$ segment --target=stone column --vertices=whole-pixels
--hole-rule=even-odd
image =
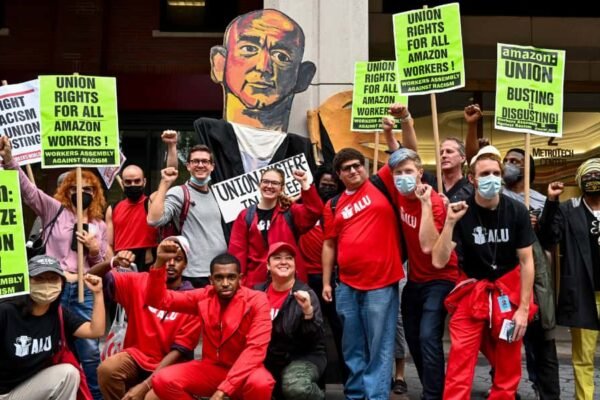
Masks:
[[[364,0],[264,0],[264,8],[278,9],[292,18],[302,27],[306,37],[304,59],[314,62],[317,68],[317,72],[308,90],[295,96],[292,109],[288,131],[308,136],[306,122],[306,112],[317,107],[330,96],[339,92],[352,89],[354,68],[354,62],[359,61],[367,61],[369,54],[368,46],[369,42],[368,37],[369,2]]]

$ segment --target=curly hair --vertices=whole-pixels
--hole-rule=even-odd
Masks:
[[[105,199],[103,190],[100,181],[94,173],[88,170],[82,170],[82,180],[87,180],[94,189],[94,196],[91,204],[87,209],[87,215],[90,220],[99,219],[103,219],[105,209],[107,204]],[[76,208],[76,204],[71,203],[69,188],[76,185],[76,171],[72,170],[67,175],[56,191],[54,198],[60,202],[65,208],[73,210],[75,212]]]
[[[278,203],[281,209],[286,210],[291,206],[292,202],[291,198],[290,198],[284,194],[285,180],[285,172],[279,168],[271,167],[262,172],[261,179],[263,178],[266,173],[271,172],[275,172],[280,176],[282,185],[282,191],[278,197]]]

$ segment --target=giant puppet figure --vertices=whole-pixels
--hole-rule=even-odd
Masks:
[[[317,69],[312,62],[302,61],[305,38],[301,27],[291,18],[277,10],[263,9],[242,15],[233,20],[226,29],[223,46],[214,46],[211,50],[212,80],[222,85],[224,93],[224,109],[222,121],[203,117],[195,121],[194,126],[200,142],[209,146],[215,155],[216,166],[212,174],[213,181],[222,181],[304,152],[312,168],[315,164],[310,142],[307,138],[287,132],[290,111],[294,95],[307,90]]]

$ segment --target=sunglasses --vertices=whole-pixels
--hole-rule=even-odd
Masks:
[[[344,172],[349,172],[353,169],[357,171],[364,166],[359,162],[357,162],[352,164],[346,165],[341,167],[340,170]]]

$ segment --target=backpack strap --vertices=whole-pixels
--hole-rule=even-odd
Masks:
[[[44,239],[43,243],[43,247],[45,247],[47,243],[58,218],[64,209],[64,205],[61,205],[54,218],[43,228],[42,233]],[[46,235],[46,230],[48,230],[48,232]]]
[[[292,212],[290,207],[283,212],[283,216],[287,224],[291,230],[293,234],[296,243],[298,243],[299,234],[294,221]]]
[[[335,217],[335,215],[337,204],[341,196],[341,193],[333,197],[330,201],[330,209],[333,217]],[[321,215],[320,222],[323,230],[323,232],[325,228],[324,219],[323,215]]]
[[[383,181],[379,175],[375,174],[369,178],[370,182],[384,195],[392,207],[395,215],[399,231],[402,253],[402,257],[403,261],[406,261],[408,256],[407,249],[402,227],[402,222],[401,217],[399,211],[392,198],[386,186]]]
[[[257,210],[257,206],[256,204],[252,204],[251,206],[247,208],[247,211],[245,216],[245,220],[247,227],[249,230],[251,225]]]
[[[189,210],[191,201],[190,200],[190,193],[189,189],[186,184],[179,185],[182,189],[184,198],[183,203],[182,209],[180,214],[179,223],[179,228],[180,232],[182,231],[183,227],[183,225],[187,217]]]

